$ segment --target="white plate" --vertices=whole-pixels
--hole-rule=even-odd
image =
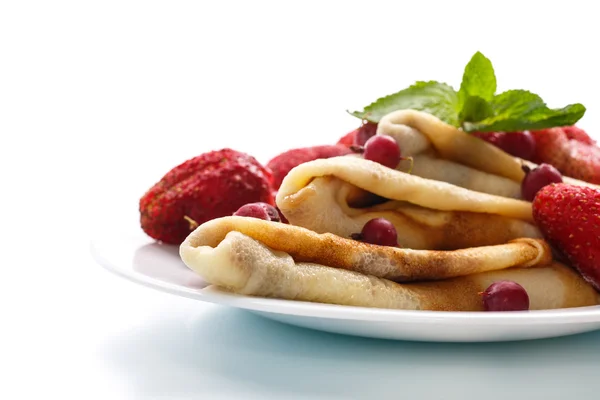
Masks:
[[[196,274],[187,268],[179,258],[177,246],[161,245],[153,242],[141,233],[128,236],[118,234],[92,241],[92,253],[97,262],[109,270],[123,277],[146,286],[180,296],[247,310],[271,319],[298,326],[336,333],[368,337],[402,340],[451,342],[476,342],[536,339],[570,335],[600,329],[600,306],[555,310],[501,313],[409,311],[376,309],[242,296],[229,293],[208,285]]]

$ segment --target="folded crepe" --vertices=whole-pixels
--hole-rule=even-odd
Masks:
[[[313,161],[299,165],[290,171],[283,181],[277,195],[276,201],[279,208],[291,224],[304,227],[319,233],[329,232],[342,237],[349,237],[353,233],[360,232],[365,223],[376,217],[386,218],[396,226],[400,246],[415,249],[448,250],[502,244],[517,238],[541,238],[541,234],[532,222],[532,210],[529,202],[467,189],[441,181],[424,178],[385,167],[380,164],[359,157],[345,156]]]
[[[498,270],[516,266],[523,267],[534,267],[546,265],[551,262],[551,250],[543,240],[531,239],[518,239],[502,245],[469,248],[452,251],[417,250],[367,244],[337,236],[329,233],[319,234],[304,228],[287,224],[270,222],[254,218],[232,216],[220,218],[204,223],[190,234],[181,246],[181,256],[188,265],[202,264],[194,258],[208,249],[218,247],[230,232],[237,232],[258,241],[277,252],[283,252],[299,262],[315,263],[376,276],[399,282],[444,279],[486,271]],[[243,258],[250,250],[233,251],[232,256]],[[210,276],[203,275],[209,282],[213,282]]]
[[[190,234],[180,247],[180,255],[186,265],[210,283],[238,294],[354,306],[415,310],[482,311],[482,302],[479,293],[495,281],[508,279],[521,284],[529,293],[531,310],[562,308],[596,305],[599,301],[598,295],[592,287],[568,267],[555,263],[542,267],[532,267],[531,260],[523,262],[522,253],[535,252],[546,248],[533,239],[489,248],[473,249],[470,256],[459,251],[449,252],[414,251],[354,243],[331,235],[319,235],[298,227],[241,217],[227,217],[205,223]],[[382,277],[398,275],[390,272],[393,268],[404,271],[399,275],[408,274],[438,276],[454,275],[458,269],[466,268],[475,273],[441,281],[398,284]],[[531,268],[518,267],[489,272],[477,272],[498,264],[498,257],[509,264],[527,265]],[[334,268],[334,263],[350,262],[356,270]],[[431,274],[422,272],[431,269]]]
[[[472,135],[447,124],[431,114],[413,110],[399,110],[384,116],[378,124],[377,134],[392,136],[398,143],[404,157],[412,156],[414,160],[413,174],[422,177],[446,182],[472,190],[517,199],[521,198],[520,184],[525,175],[521,166],[525,164],[533,168],[535,164],[510,155],[493,145]],[[567,177],[562,177],[565,182],[579,185],[598,186]],[[404,161],[398,168],[404,170],[408,167]]]

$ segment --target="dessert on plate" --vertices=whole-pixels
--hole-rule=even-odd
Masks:
[[[353,157],[335,157],[335,158],[315,160],[298,166],[287,175],[278,191],[277,204],[290,223],[308,228],[320,233],[330,232],[343,237],[349,237],[352,233],[360,231],[369,220],[375,218],[384,218],[395,225],[400,246],[417,249],[451,250],[470,247],[500,244],[519,237],[541,238],[541,234],[533,222],[531,203],[511,198],[471,190],[441,181],[424,178],[389,168],[375,162]]]
[[[272,223],[253,218],[226,217],[206,223],[193,232],[181,246],[181,257],[188,266],[211,283],[240,294],[356,306],[412,310],[467,311],[483,310],[482,294],[493,282],[506,281],[515,282],[527,290],[530,310],[596,305],[598,301],[598,293],[571,269],[552,260],[544,243],[529,239],[503,245],[448,251],[413,250],[360,244],[329,234],[316,234],[308,230],[282,224],[276,228],[271,228]],[[398,283],[417,279],[416,283]]]
[[[140,199],[140,219],[143,230],[156,240],[178,246],[182,262],[210,283],[237,294],[352,306],[415,310],[464,311],[516,311],[580,307],[600,304],[600,193],[600,149],[585,131],[575,125],[585,113],[585,107],[577,103],[558,109],[549,108],[540,97],[524,89],[496,93],[496,78],[490,61],[477,52],[466,67],[459,91],[446,84],[433,81],[419,82],[404,90],[379,99],[353,115],[361,119],[361,125],[335,143],[289,150],[264,165],[246,154],[229,148],[202,154],[171,170]]]

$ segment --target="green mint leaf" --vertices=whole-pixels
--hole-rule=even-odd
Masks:
[[[524,90],[509,90],[494,97],[490,103],[493,111],[493,115],[478,121],[464,121],[463,128],[466,132],[479,131],[484,132],[495,131],[514,131],[542,129],[560,126],[574,125],[584,114],[586,110],[582,104],[572,104],[560,109],[550,109],[538,95]]]
[[[402,109],[414,109],[432,114],[448,124],[459,127],[468,132],[477,131],[518,131],[530,129],[541,129],[559,126],[573,125],[583,116],[586,110],[584,106],[578,103],[558,109],[550,109],[538,95],[525,90],[510,90],[495,96],[497,86],[496,77],[491,61],[478,51],[465,67],[460,89],[457,93],[450,85],[434,81],[418,82],[408,88],[377,100],[361,110],[350,113],[355,117],[377,123],[387,114]]]
[[[460,121],[479,121],[490,117],[494,115],[494,111],[492,107],[489,102],[478,96],[469,96],[465,100],[461,110],[460,117]]]
[[[490,101],[493,99],[497,86],[496,78],[491,61],[478,51],[473,56],[465,68],[459,92],[458,91],[459,103],[459,108],[462,112],[468,99],[472,96],[476,96],[485,101]]]
[[[355,111],[350,114],[361,119],[365,119],[371,122],[378,123],[382,117],[394,111],[405,109],[411,109],[426,112],[436,116],[447,123],[455,126],[459,126],[458,113],[458,97],[456,91],[450,86],[444,83],[433,81],[424,82],[420,81],[406,89],[379,99],[369,105],[362,111]]]

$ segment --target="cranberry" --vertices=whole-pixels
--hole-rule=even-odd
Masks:
[[[365,159],[379,163],[389,168],[395,169],[398,165],[401,159],[401,155],[399,147],[395,139],[389,136],[383,135],[377,135],[369,139],[365,144],[363,155]]]
[[[376,218],[370,220],[364,225],[360,234],[353,234],[352,237],[367,243],[379,245],[396,247],[398,245],[397,240],[397,232],[394,225],[389,221],[383,218]]]
[[[523,168],[526,174],[521,184],[522,198],[528,201],[533,201],[537,192],[547,185],[554,183],[562,183],[562,176],[558,170],[554,167],[552,165],[544,163],[531,171],[526,165]]]
[[[525,289],[517,283],[512,281],[505,280],[493,283],[481,294],[485,311],[523,311],[529,309],[529,297]]]
[[[281,218],[279,213],[276,208],[266,203],[260,202],[246,204],[240,208],[232,215],[237,216],[250,217],[276,222],[280,222]]]

